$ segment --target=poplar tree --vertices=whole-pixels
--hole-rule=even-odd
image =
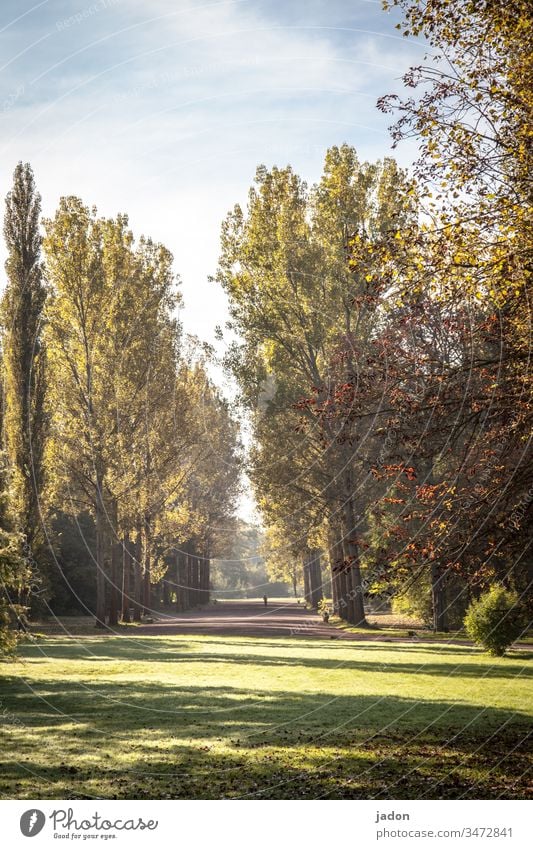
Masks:
[[[41,259],[41,237],[39,231],[41,200],[36,190],[32,170],[29,164],[19,163],[15,169],[12,189],[7,196],[4,224],[4,234],[8,252],[6,264],[7,284],[2,303],[5,386],[5,446],[13,474],[14,508],[18,528],[23,535],[27,557],[33,561],[40,545],[40,498],[43,488],[43,459],[47,430],[47,421],[45,412],[46,380],[45,369],[46,355],[43,340],[43,312],[46,296]]]
[[[54,219],[46,222],[45,250],[52,292],[49,309],[49,338],[53,429],[49,462],[54,471],[52,497],[64,501],[73,512],[89,508],[95,520],[97,550],[93,553],[97,579],[96,625],[103,628],[106,618],[106,587],[109,583],[111,623],[117,618],[118,536],[121,518],[124,525],[132,516],[125,498],[130,491],[148,493],[154,473],[166,459],[159,449],[154,452],[158,428],[168,396],[172,396],[175,371],[174,326],[169,314],[175,303],[171,255],[163,246],[141,239],[135,248],[125,215],[113,220],[100,219],[76,197],[63,198]],[[149,585],[150,496],[146,496],[133,517],[142,539],[145,587]]]
[[[250,412],[258,447],[253,451],[250,473],[272,523],[283,518],[284,505],[294,504],[294,493],[299,493],[301,511],[318,515],[308,530],[311,535],[327,517],[344,549],[343,569],[346,574],[347,618],[355,624],[365,624],[358,535],[364,523],[365,500],[360,496],[367,465],[366,445],[358,449],[365,429],[345,428],[342,420],[325,418],[319,430],[310,404],[299,403],[313,392],[317,403],[328,397],[332,378],[340,389],[355,381],[360,358],[383,316],[383,308],[367,306],[368,277],[349,265],[349,248],[355,233],[370,243],[381,233],[396,228],[413,214],[405,177],[392,159],[376,164],[360,163],[354,149],[346,144],[327,151],[323,176],[311,192],[290,168],[257,169],[256,184],[250,191],[247,212],[236,206],[223,224],[218,280],[228,294],[233,328],[242,340],[231,348],[227,363],[240,383],[243,402]],[[268,381],[275,386],[272,399],[262,409],[257,400]],[[333,361],[343,364],[331,370]]]
[[[29,571],[25,560],[21,555],[21,539],[14,529],[9,496],[9,471],[6,453],[1,445],[0,456],[0,655],[12,653],[16,643],[16,638],[11,626],[15,614],[22,615],[24,611],[16,607],[16,602],[29,576]],[[3,410],[0,405],[0,417]]]

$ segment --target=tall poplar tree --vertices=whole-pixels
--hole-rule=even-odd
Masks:
[[[367,308],[368,273],[364,276],[349,265],[349,245],[355,233],[368,242],[384,231],[395,229],[413,214],[405,177],[392,159],[377,164],[359,163],[355,150],[344,144],[327,151],[322,179],[311,192],[290,168],[258,169],[246,212],[237,205],[223,224],[218,280],[229,296],[232,325],[240,337],[229,353],[228,364],[239,382],[243,401],[249,410],[258,446],[251,454],[250,475],[260,501],[268,501],[269,522],[278,523],[285,510],[294,511],[294,493],[301,501],[297,511],[316,515],[308,531],[315,531],[327,516],[344,550],[343,570],[346,574],[347,616],[353,624],[365,624],[358,535],[365,522],[365,500],[359,496],[368,465],[366,452],[357,447],[364,433],[346,432],[342,422],[325,419],[323,432],[317,431],[313,410],[300,401],[314,391],[317,402],[326,397],[332,378],[340,389],[353,381],[358,367],[354,351],[362,358],[382,316],[380,310]],[[256,401],[269,381],[275,388],[269,403],[261,410]],[[335,358],[343,365],[333,375],[331,363]],[[283,444],[283,455],[276,454]]]
[[[36,190],[32,169],[29,164],[18,163],[14,173],[13,187],[7,196],[4,224],[4,234],[8,252],[6,264],[7,284],[2,303],[4,347],[5,395],[5,444],[14,479],[14,506],[17,524],[24,537],[27,557],[33,559],[38,549],[40,524],[39,501],[43,486],[43,455],[46,436],[45,393],[45,349],[43,343],[43,312],[46,296],[41,259],[41,237],[39,231],[41,200]]]
[[[10,626],[14,612],[20,614],[24,611],[18,610],[15,603],[28,577],[28,571],[27,562],[21,556],[20,535],[14,532],[9,495],[9,468],[6,453],[3,449],[0,436],[0,655],[11,653],[16,643],[16,638]],[[4,410],[0,404],[0,418]]]
[[[106,624],[106,594],[111,598],[111,625],[116,617],[116,561],[108,571],[111,550],[117,560],[117,523],[124,511],[125,492],[137,487],[149,490],[154,465],[151,452],[153,423],[158,422],[168,382],[174,375],[173,323],[169,316],[175,302],[171,256],[163,247],[142,238],[135,248],[125,215],[113,220],[100,219],[76,197],[63,198],[54,219],[46,222],[45,246],[51,289],[48,332],[50,355],[50,391],[53,409],[49,462],[55,473],[50,488],[51,496],[75,511],[89,508],[95,520],[96,548],[94,555],[97,580],[96,623],[100,628]],[[160,377],[164,371],[166,384],[153,384],[154,372]],[[151,502],[145,499],[143,515]],[[146,524],[146,514],[138,519]]]

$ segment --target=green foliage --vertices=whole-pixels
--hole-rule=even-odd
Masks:
[[[12,656],[14,654],[17,643],[17,635],[11,626],[11,616],[10,614],[12,609],[4,599],[0,599],[0,659]]]
[[[3,357],[2,367],[3,403],[2,441],[6,456],[2,458],[2,508],[0,512],[0,586],[11,603],[0,602],[0,652],[12,649],[16,637],[8,631],[9,620],[25,614],[32,603],[31,588],[39,578],[37,571],[43,541],[40,513],[44,478],[43,457],[47,431],[47,420],[45,408],[46,386],[46,355],[42,337],[43,313],[46,296],[41,259],[41,238],[39,230],[41,199],[36,190],[32,170],[29,164],[18,163],[14,173],[12,190],[7,194],[4,224],[4,235],[8,253],[6,264],[7,284],[1,302]],[[12,606],[15,602],[21,607],[17,615]],[[28,581],[31,571],[34,580]]]
[[[22,554],[22,540],[20,534],[13,530],[13,523],[10,511],[10,495],[8,485],[9,476],[7,470],[5,453],[0,453],[0,656],[11,654],[16,646],[16,635],[13,630],[12,626],[17,617],[25,614],[25,607],[20,602],[22,596],[27,602],[27,583],[30,578],[30,569]]]
[[[322,617],[325,622],[329,622],[328,621],[333,612],[332,606],[329,601],[322,597],[318,603],[317,607],[318,611]]]
[[[54,555],[48,571],[50,590],[49,607],[56,615],[95,612],[96,592],[94,577],[95,533],[94,520],[88,512],[83,512],[75,517],[58,509],[50,518],[50,539]]]
[[[430,627],[433,622],[433,611],[431,589],[428,571],[421,574],[416,581],[411,582],[404,590],[400,589],[398,593],[392,598],[392,609],[394,613],[401,614],[418,620]]]
[[[368,474],[369,454],[377,451],[375,441],[363,439],[367,423],[326,414],[317,428],[315,410],[332,390],[328,413],[337,410],[343,387],[369,358],[369,340],[381,318],[373,292],[372,264],[356,270],[348,263],[349,241],[355,232],[366,245],[398,229],[413,217],[416,203],[407,190],[406,176],[391,158],[377,163],[361,163],[354,148],[346,144],[327,150],[321,180],[310,189],[291,168],[258,168],[246,211],[236,206],[223,223],[218,281],[228,295],[232,325],[240,340],[232,346],[226,362],[238,382],[242,399],[251,414],[254,440],[248,470],[265,523],[286,539],[279,554],[269,558],[275,573],[298,583],[292,560],[301,558],[323,531],[327,517],[344,526],[341,535],[349,549],[351,580],[355,589],[360,585],[359,554],[353,526],[365,505],[355,504],[355,481]],[[350,607],[350,617],[362,621],[362,594],[355,592]],[[364,447],[356,453],[352,447],[362,439]],[[371,375],[367,384],[377,385]]]
[[[517,594],[506,590],[500,586],[495,586],[470,605],[464,620],[465,627],[468,634],[476,643],[481,644],[491,655],[502,656],[510,645],[522,634],[526,627],[524,614]]]
[[[277,524],[268,526],[264,536],[263,549],[266,562],[266,569],[270,581],[279,582],[291,587],[294,597],[298,596],[298,587],[302,580],[302,571],[298,548],[298,543],[292,545],[290,541],[299,538],[289,519],[285,519]],[[299,544],[301,546],[301,534]]]
[[[220,598],[257,598],[265,594],[269,597],[286,597],[288,593],[287,583],[282,575],[270,570],[268,562],[265,558],[265,538],[261,527],[237,519],[233,529],[231,543],[226,545],[225,556],[213,561],[211,570],[213,587]]]
[[[32,170],[29,164],[18,163],[14,173],[13,189],[7,194],[4,233],[8,255],[6,262],[7,284],[1,303],[1,314],[3,329],[5,413],[4,417],[4,432],[5,446],[11,467],[12,485],[12,506],[17,525],[24,535],[28,549],[35,557],[40,543],[41,529],[39,502],[43,486],[43,455],[47,430],[45,406],[46,388],[46,355],[43,340],[43,313],[46,297],[41,258],[41,238],[39,230],[41,199],[36,190]]]
[[[84,509],[90,510],[95,520],[96,542],[97,625],[103,626],[106,616],[106,548],[117,535],[119,517],[125,518],[129,525],[141,524],[147,538],[151,534],[155,502],[162,504],[160,479],[168,480],[169,464],[176,454],[168,455],[168,433],[175,431],[173,409],[176,375],[176,323],[171,314],[177,303],[171,255],[163,246],[142,237],[136,245],[125,215],[112,219],[97,218],[96,210],[87,208],[77,197],[62,198],[54,218],[46,221],[44,247],[51,292],[47,310],[51,422],[51,437],[46,458],[50,481],[49,498],[53,505],[77,514]],[[144,559],[146,571],[151,558],[148,554]]]

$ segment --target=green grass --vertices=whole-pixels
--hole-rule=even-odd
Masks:
[[[414,641],[418,639],[427,642],[451,643],[458,641],[473,642],[464,629],[460,629],[438,632],[432,630],[419,624],[410,624],[406,625],[392,624],[382,625],[380,621],[384,619],[390,622],[394,621],[394,616],[385,616],[367,615],[368,626],[363,628],[351,625],[337,616],[331,616],[328,623],[340,630],[355,634],[368,635],[375,637],[383,637],[385,641],[390,637],[409,638]],[[533,631],[526,631],[513,645],[517,647],[523,646],[530,648],[533,643]]]
[[[56,636],[23,645],[18,661],[0,664],[1,710],[4,743],[0,755],[0,795],[5,798],[355,798],[524,798],[527,793],[527,732],[531,725],[530,654],[517,650],[509,658],[493,659],[469,647],[345,642],[323,640],[208,637],[137,637],[131,632],[125,636],[93,636],[76,640]]]
[[[403,627],[391,625],[383,627],[371,617],[367,617],[368,625],[367,627],[354,626],[337,616],[330,616],[329,620],[329,624],[340,630],[355,634],[368,635],[375,637],[381,636],[385,638],[395,637],[408,638],[408,631],[414,631],[417,637],[424,640],[434,640],[445,641],[459,636],[459,632],[436,633],[426,628],[416,626]],[[462,635],[465,638],[464,632]]]

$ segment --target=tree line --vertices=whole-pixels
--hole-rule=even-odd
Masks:
[[[245,209],[235,206],[222,224],[220,259],[215,281],[228,294],[232,338],[225,361],[253,430],[247,465],[265,527],[264,557],[272,580],[286,580],[314,606],[330,595],[336,612],[351,624],[365,627],[369,603],[382,600],[443,630],[461,623],[469,604],[492,586],[510,593],[514,604],[530,605],[532,573],[530,539],[533,480],[531,448],[531,165],[532,57],[530,8],[524,0],[478,3],[455,0],[391,0],[403,14],[402,34],[423,37],[440,58],[405,71],[406,96],[382,96],[378,108],[393,116],[392,142],[416,139],[421,155],[409,173],[392,158],[364,163],[348,143],[328,149],[318,184],[309,187],[290,167],[259,167]],[[7,285],[2,304],[2,463],[0,469],[0,562],[5,622],[10,600],[22,609],[51,602],[58,575],[85,599],[94,591],[94,615],[99,626],[140,615],[157,603],[186,607],[209,599],[209,563],[229,539],[239,483],[240,449],[237,424],[210,378],[199,348],[183,337],[175,312],[180,299],[168,250],[148,239],[134,240],[125,216],[105,220],[75,197],[63,198],[53,219],[40,222],[40,202],[29,166],[20,164],[6,205]],[[90,577],[77,566],[87,559],[74,542],[80,530],[92,566]]]
[[[421,156],[409,174],[392,159],[362,163],[351,145],[334,146],[327,152],[320,181],[309,188],[291,167],[258,168],[245,210],[237,204],[223,223],[218,280],[230,299],[231,327],[237,337],[225,359],[252,423],[254,443],[250,453],[250,474],[271,542],[271,567],[289,577],[304,566],[307,597],[320,600],[316,569],[309,569],[320,551],[329,564],[333,605],[341,618],[363,627],[371,599],[391,600],[396,609],[421,616],[438,631],[460,625],[469,604],[494,585],[510,593],[514,604],[530,604],[533,572],[530,543],[533,472],[531,449],[531,152],[531,15],[526,2],[469,4],[459,0],[393,0],[404,14],[403,35],[424,36],[432,49],[447,57],[405,71],[406,98],[383,96],[378,107],[396,117],[392,140],[417,139]]]
[[[135,240],[124,214],[107,220],[76,197],[63,197],[53,218],[41,221],[41,202],[30,165],[19,163],[6,202],[4,233],[8,250],[6,286],[2,301],[2,452],[0,513],[3,639],[9,641],[9,619],[17,618],[19,627],[30,610],[46,611],[65,591],[81,611],[94,613],[98,628],[140,618],[159,604],[173,604],[179,610],[208,601],[211,563],[231,532],[239,488],[240,450],[238,425],[209,375],[206,357],[196,342],[184,336],[176,315],[181,296],[168,249],[146,237]]]

